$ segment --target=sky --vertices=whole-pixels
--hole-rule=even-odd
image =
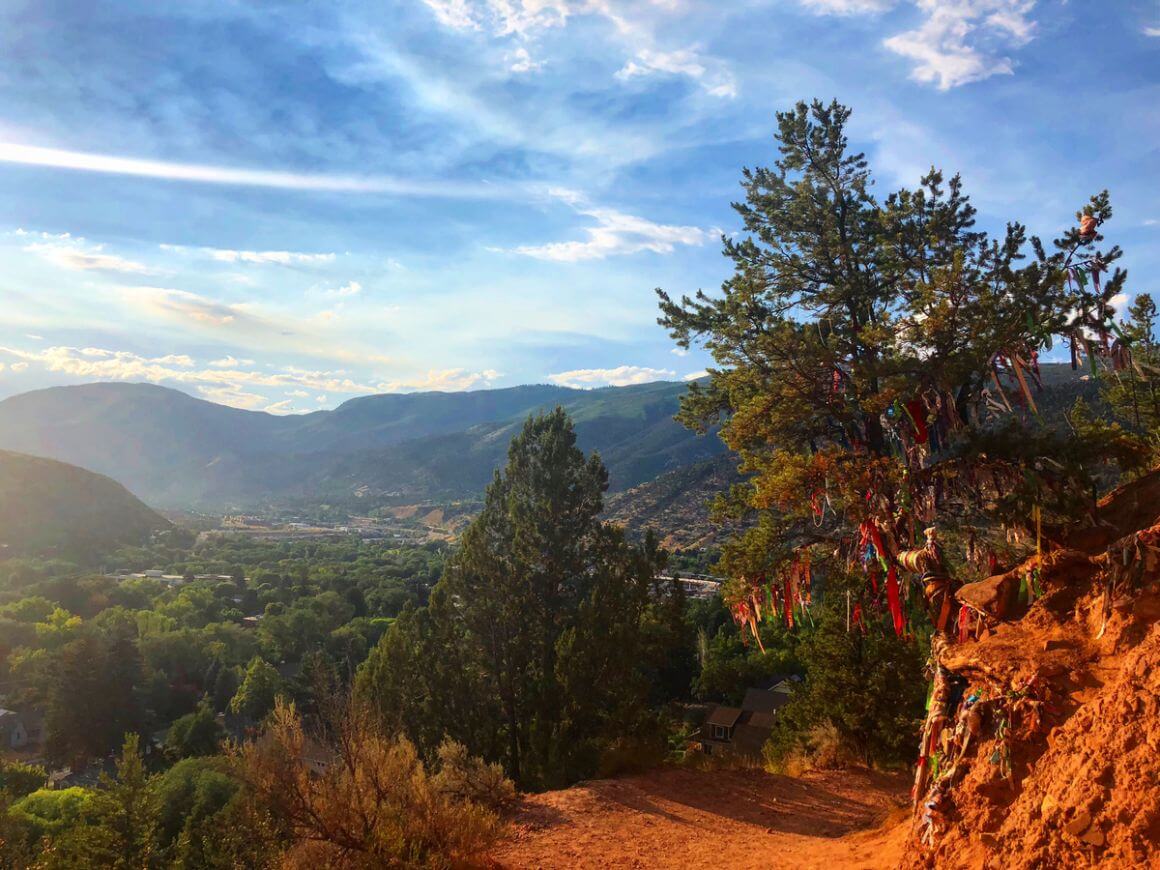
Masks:
[[[774,114],[801,99],[836,98],[854,109],[849,136],[868,155],[881,193],[914,184],[931,164],[962,175],[986,229],[1017,219],[1048,239],[1061,232],[1090,194],[1109,188],[1116,214],[1104,234],[1125,249],[1131,294],[1160,291],[1160,4],[1155,0],[423,0],[326,2],[0,0],[0,398],[42,387],[102,380],[149,381],[237,407],[281,413],[319,410],[369,392],[476,389],[538,382],[587,387],[694,378],[711,362],[702,350],[679,351],[657,323],[656,287],[677,295],[718,288],[730,271],[719,240],[740,227],[734,210],[742,167],[772,164]]]

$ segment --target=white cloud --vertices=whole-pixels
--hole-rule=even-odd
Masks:
[[[606,386],[621,386],[646,383],[674,378],[676,373],[671,370],[625,365],[616,368],[602,369],[580,369],[547,375],[547,379],[550,383],[562,386],[584,389]]]
[[[240,262],[255,264],[272,264],[285,265],[329,263],[335,261],[335,253],[306,253],[286,251],[254,251],[219,249],[203,249],[211,258],[218,261],[235,263]]]
[[[315,395],[315,401],[319,404],[326,404],[329,400],[326,395]]]
[[[293,401],[289,399],[271,403],[265,406],[262,410],[268,413],[275,414],[285,414],[294,412]]]
[[[36,242],[26,245],[22,250],[36,255],[62,268],[75,271],[91,271],[146,275],[153,274],[157,271],[142,263],[104,252],[104,245],[87,243],[83,238],[73,238],[66,234],[53,237],[42,233],[40,237],[51,239],[47,241]],[[24,236],[28,233],[18,232]]]
[[[574,262],[649,251],[656,253],[672,253],[676,246],[698,246],[715,237],[715,233],[698,227],[660,224],[611,209],[591,206],[576,192],[556,188],[552,194],[570,205],[579,213],[596,220],[597,226],[585,228],[587,240],[549,243],[541,245],[515,247],[512,252],[537,259],[562,262]]]
[[[533,59],[527,49],[521,46],[514,51],[505,55],[505,60],[509,65],[509,70],[514,73],[523,74],[538,71],[544,67],[545,62]]]
[[[1154,219],[1146,219],[1143,221],[1143,225],[1148,227],[1155,226],[1160,224],[1160,220]]]
[[[689,48],[670,51],[661,51],[645,48],[637,51],[634,59],[627,62],[616,74],[617,78],[623,80],[656,74],[686,76],[702,83],[711,95],[730,98],[736,97],[736,84],[731,74],[723,68],[707,76],[706,62],[695,49]]]
[[[322,291],[324,296],[335,298],[342,298],[356,296],[362,291],[362,285],[356,281],[350,281],[345,284],[335,288],[332,288]]]
[[[209,362],[208,365],[215,368],[227,368],[248,367],[254,365],[254,360],[250,359],[239,359],[231,355],[226,355],[225,357],[215,360]]]
[[[700,370],[684,375],[681,379],[685,381],[691,381],[699,379],[708,375],[707,370]]]
[[[478,29],[480,25],[475,21],[473,3],[469,0],[422,0],[432,10],[437,20],[445,26],[460,29]]]
[[[1155,26],[1153,27],[1145,27],[1143,30],[1144,35],[1151,37],[1160,37],[1160,26]]]
[[[680,357],[684,357],[688,355],[690,351],[688,349],[679,347],[673,347],[670,352],[674,355]]]
[[[914,0],[917,6],[927,17],[918,28],[887,38],[883,44],[890,50],[916,62],[910,76],[918,82],[936,85],[941,91],[1001,74],[1011,74],[1014,68],[1012,60],[1000,53],[1007,47],[1018,48],[1031,40],[1036,25],[1029,17],[1036,0]]]
[[[287,391],[285,395],[296,398],[308,398],[310,395],[310,393],[304,390],[297,390]]]
[[[447,391],[463,391],[478,388],[486,388],[503,375],[499,372],[491,369],[478,372],[472,372],[462,368],[439,370],[429,370],[426,374],[410,380],[389,382],[377,385],[382,392]]]
[[[10,370],[15,373],[19,373],[25,371],[29,367],[29,363],[24,361],[12,363],[10,367]]]
[[[1021,47],[1032,39],[1036,25],[1030,16],[1037,0],[911,0],[924,19],[916,28],[890,36],[882,43],[887,49],[915,62],[911,77],[919,82],[936,85],[941,91],[1002,74],[1012,74],[1014,67],[1013,61],[1003,53],[1008,49]],[[816,14],[848,16],[886,12],[898,6],[901,0],[799,0],[802,6]]]

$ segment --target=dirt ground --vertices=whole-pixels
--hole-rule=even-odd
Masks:
[[[746,868],[886,868],[898,865],[909,830],[902,807],[908,804],[909,776],[858,771],[813,773],[797,779],[751,770],[702,771],[687,769],[663,769],[635,776],[582,783],[571,789],[523,797],[512,821],[509,836],[492,855],[497,868],[691,868],[729,866],[731,870]]]

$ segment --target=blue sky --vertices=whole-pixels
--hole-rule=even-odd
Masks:
[[[855,108],[851,138],[870,156],[882,192],[913,183],[931,163],[962,174],[988,228],[1016,218],[1047,238],[1061,230],[1090,193],[1109,187],[1117,214],[1106,235],[1125,248],[1130,292],[1160,290],[1160,4],[1152,0],[716,0],[413,0],[409,2],[69,2],[0,0],[0,397],[54,384],[147,379],[240,407],[286,412],[316,410],[371,391],[452,390],[547,382],[586,387],[689,377],[705,367],[702,353],[677,354],[656,321],[654,286],[677,293],[716,288],[728,273],[718,238],[738,226],[732,209],[741,167],[772,162],[773,112],[806,97],[837,98]]]

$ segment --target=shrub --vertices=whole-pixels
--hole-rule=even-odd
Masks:
[[[494,763],[488,763],[477,757],[471,756],[464,745],[446,738],[438,750],[439,769],[434,778],[434,784],[437,790],[455,800],[474,803],[497,812],[515,800],[516,793],[514,785],[506,776],[501,765]]]
[[[392,866],[442,867],[464,865],[490,847],[501,833],[499,817],[488,807],[445,790],[446,783],[488,785],[485,791],[504,793],[487,765],[464,759],[457,749],[446,750],[451,763],[443,785],[427,771],[410,741],[387,735],[361,706],[350,704],[345,715],[333,717],[326,747],[308,736],[294,707],[279,699],[260,738],[233,751],[237,771],[258,800],[289,833],[290,844],[282,858],[285,867],[339,866],[361,868]]]

